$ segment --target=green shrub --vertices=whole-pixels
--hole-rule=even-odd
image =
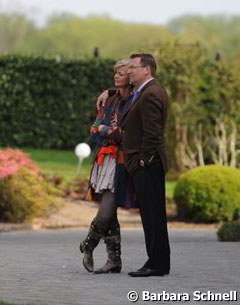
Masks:
[[[27,168],[23,167],[13,174],[8,176],[3,179],[0,179],[0,221],[20,223],[21,222],[29,222],[35,217],[46,215],[50,213],[60,205],[62,201],[59,197],[60,192],[48,183],[40,176],[36,175],[34,172]]]
[[[229,222],[222,225],[217,232],[218,239],[221,241],[240,241],[240,223],[238,222]]]
[[[223,166],[213,165],[207,165],[209,166],[198,167],[182,175],[177,184],[174,193],[174,199],[177,205],[178,215],[180,219],[202,222],[229,221],[239,217],[240,201],[240,171],[237,169]]]

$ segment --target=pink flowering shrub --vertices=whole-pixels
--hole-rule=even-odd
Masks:
[[[39,217],[51,214],[53,212],[62,205],[61,192],[45,180],[36,164],[31,160],[29,156],[20,150],[7,148],[0,150],[0,221],[17,223],[24,222],[31,222],[35,217]]]
[[[33,172],[38,175],[40,175],[40,171],[36,164],[33,162],[27,154],[18,149],[7,148],[5,149],[0,149],[0,179],[1,179],[13,174],[23,167],[30,169]]]

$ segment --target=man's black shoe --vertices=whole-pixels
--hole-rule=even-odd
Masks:
[[[142,268],[136,271],[130,272],[127,274],[132,277],[141,277],[158,276],[163,276],[169,274],[169,272],[161,272],[157,270],[153,269],[146,268]]]

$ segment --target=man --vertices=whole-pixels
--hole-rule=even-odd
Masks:
[[[129,77],[131,82],[135,88],[135,92],[133,100],[130,106],[121,119],[121,126],[123,133],[123,144],[125,155],[125,166],[133,178],[136,193],[140,206],[140,213],[144,231],[148,260],[139,270],[132,272],[128,272],[131,277],[163,276],[169,273],[170,267],[170,251],[167,227],[165,196],[165,175],[167,171],[167,159],[166,155],[164,133],[167,116],[167,104],[168,100],[166,92],[162,86],[156,82],[154,78],[156,71],[156,63],[152,55],[143,53],[131,55],[128,70]]]

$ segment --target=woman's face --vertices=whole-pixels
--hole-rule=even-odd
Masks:
[[[115,86],[118,88],[126,87],[129,83],[129,79],[127,71],[128,71],[128,70],[127,66],[124,66],[117,68],[114,75]]]

